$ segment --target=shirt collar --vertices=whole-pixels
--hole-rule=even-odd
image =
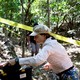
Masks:
[[[47,38],[43,44],[43,46],[44,46],[51,41],[51,37],[49,38]]]

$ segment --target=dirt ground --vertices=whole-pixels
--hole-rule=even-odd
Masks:
[[[0,38],[0,62],[8,60],[11,58],[13,58],[15,56],[21,57],[22,55],[22,50],[21,46],[17,45],[13,45],[11,41],[7,40],[4,40],[1,36]],[[80,46],[72,45],[73,44],[68,44],[64,43],[66,44],[62,44],[66,49],[68,54],[69,54],[70,57],[76,67],[77,67],[78,71],[80,70]],[[50,72],[52,71],[47,72],[41,69],[43,68],[40,66],[38,67],[33,69],[33,80],[51,80],[54,75],[54,79],[55,80],[56,80],[55,76],[56,77],[54,73]],[[25,48],[25,57],[31,56],[31,54],[29,49]]]

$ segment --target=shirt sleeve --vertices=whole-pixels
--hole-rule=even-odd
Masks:
[[[43,46],[43,48],[36,56],[24,58],[20,58],[19,61],[20,65],[24,65],[37,66],[43,64],[46,60],[47,62],[47,59],[49,55],[49,49],[48,51],[49,48],[45,46],[44,48]]]

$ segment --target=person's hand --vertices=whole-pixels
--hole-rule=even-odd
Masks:
[[[1,62],[0,64],[0,68],[1,68],[7,65],[8,64],[7,60],[6,62]]]
[[[44,65],[43,68],[45,70],[49,70],[49,66],[48,65]]]
[[[0,63],[0,69],[4,71],[5,73],[9,73],[10,71],[10,73],[16,71],[14,70],[18,70],[22,67],[19,65],[18,58],[14,58],[16,59],[11,59],[7,61]]]
[[[12,59],[7,62],[11,65],[15,65],[16,61],[15,63],[15,59]]]
[[[44,70],[48,70],[52,69],[52,67],[50,63],[46,63],[43,67]]]
[[[8,64],[9,65],[13,65],[11,66],[15,65],[15,59],[13,59],[3,62],[0,63],[0,68],[4,67]]]

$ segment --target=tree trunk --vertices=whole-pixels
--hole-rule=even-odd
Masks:
[[[47,0],[47,2],[48,8],[47,6],[48,14],[48,26],[50,29],[50,9],[49,4],[49,0]]]
[[[22,32],[21,40],[22,50],[22,57],[25,57],[25,30],[21,30]],[[23,6],[24,0],[21,0],[22,12],[22,22],[24,25],[24,7]]]

